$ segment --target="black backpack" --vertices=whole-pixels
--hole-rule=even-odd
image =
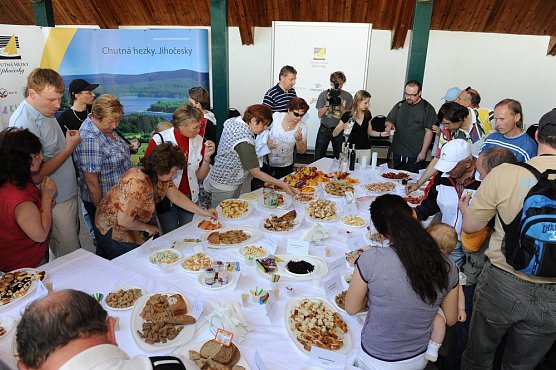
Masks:
[[[522,209],[511,223],[506,225],[498,215],[505,232],[505,236],[502,247],[507,263],[516,270],[529,275],[543,277],[556,277],[556,180],[547,179],[549,175],[556,174],[556,170],[550,169],[541,174],[537,169],[526,163],[515,164],[525,168],[535,175],[537,182],[529,191],[524,200]]]

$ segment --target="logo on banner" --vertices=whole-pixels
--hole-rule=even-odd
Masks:
[[[315,47],[313,53],[313,60],[326,60],[326,48]]]
[[[2,88],[0,88],[0,98],[4,98],[8,97],[8,91],[6,89]]]
[[[0,35],[0,59],[21,59],[21,56],[18,51],[19,47],[19,39],[13,34],[9,36]]]

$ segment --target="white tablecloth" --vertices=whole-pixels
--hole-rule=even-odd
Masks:
[[[202,298],[206,313],[211,310],[210,303],[221,301],[241,301],[241,294],[258,287],[270,290],[270,280],[257,271],[256,266],[247,266],[244,258],[239,252],[239,247],[224,249],[209,249],[206,240],[207,233],[196,228],[200,218],[196,215],[193,222],[146,244],[112,261],[108,261],[83,250],[79,250],[45,265],[45,269],[56,290],[68,288],[78,289],[90,293],[100,292],[105,295],[113,289],[124,286],[139,286],[149,293],[171,290],[179,291],[192,301],[197,296]],[[309,365],[309,356],[298,349],[286,331],[286,304],[291,298],[286,296],[286,285],[294,288],[295,297],[325,296],[324,288],[313,281],[288,282],[281,280],[281,296],[276,302],[281,317],[272,324],[266,315],[265,307],[251,303],[241,309],[253,329],[239,345],[243,358],[251,365],[256,350],[260,354],[268,370],[279,369],[300,369]],[[240,262],[241,276],[236,286],[212,291],[201,287],[197,281],[197,275],[186,272],[178,264],[164,271],[148,262],[148,255],[154,251],[170,247],[174,240],[197,237],[203,239],[203,250],[215,260]],[[322,245],[311,244],[309,254],[321,257],[328,263],[338,259],[350,250],[350,240],[366,233],[366,229],[350,229],[340,226],[340,222],[329,224],[322,224],[327,226],[330,236]],[[119,317],[120,325],[117,335],[118,345],[131,356],[145,353],[137,346],[131,332],[130,323],[131,311],[110,311],[110,315]],[[361,324],[356,318],[342,314],[348,325],[353,347],[347,357],[346,368],[350,368],[360,343]],[[247,218],[237,221],[222,220],[226,227],[247,225],[261,229],[261,223],[271,212],[262,209],[254,202],[255,209]],[[278,243],[277,254],[286,253],[287,239],[298,239],[313,223],[304,218],[300,227],[293,232],[271,235]],[[0,315],[6,314],[18,319],[26,305],[33,300],[33,293],[8,307],[0,310]],[[2,359],[15,367],[12,352],[14,331],[0,341],[0,352]],[[354,171],[350,176],[359,178],[362,184],[378,180],[378,171],[372,172],[368,166],[366,171]],[[214,336],[201,318],[197,333],[190,343],[208,340]],[[335,170],[333,161],[325,158],[312,164],[325,172]],[[369,221],[368,203],[359,203],[357,213]],[[304,204],[293,202],[292,206],[304,217]],[[262,239],[247,244],[266,245],[264,237],[270,233],[262,232]],[[193,247],[189,246],[181,251],[183,255],[194,254]],[[158,352],[148,352],[149,356],[173,352],[169,349]],[[332,255],[325,257],[325,251],[328,246]],[[342,203],[341,199],[326,197]]]

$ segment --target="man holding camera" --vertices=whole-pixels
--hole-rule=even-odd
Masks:
[[[343,113],[350,109],[353,103],[353,96],[348,92],[341,89],[346,81],[345,74],[339,70],[330,74],[331,89],[326,90],[321,92],[318,98],[316,105],[318,112],[318,116],[321,120],[316,140],[315,149],[315,160],[325,157],[329,143],[332,142],[334,157],[338,158],[341,150],[341,146],[344,139],[341,134],[334,138],[332,134],[334,129],[339,122]]]

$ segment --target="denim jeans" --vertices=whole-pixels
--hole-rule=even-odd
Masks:
[[[462,359],[462,369],[491,369],[495,351],[503,337],[507,332],[507,340],[501,369],[534,369],[549,349],[556,338],[556,284],[542,284],[529,282],[507,272],[487,264],[480,276],[475,292],[473,315],[471,319],[468,344]]]
[[[460,369],[461,358],[462,354],[466,347],[468,342],[469,326],[472,317],[473,299],[476,285],[464,285],[463,289],[465,300],[465,310],[467,316],[465,322],[457,322],[455,326],[455,334],[446,359],[446,363],[449,369]]]
[[[157,212],[157,218],[159,222],[161,228],[160,233],[161,235],[166,234],[192,221],[194,214],[172,203],[172,207],[166,212]]]
[[[106,235],[102,235],[99,231],[97,241],[96,254],[101,257],[111,260],[124,254],[140,246],[134,243],[115,241],[117,240],[112,239],[112,229],[110,229]]]
[[[342,144],[345,141],[343,135],[339,135],[336,137],[332,136],[333,129],[327,128],[321,125],[320,126],[317,135],[315,147],[315,160],[325,157],[328,147],[328,146],[331,141],[335,158],[339,158],[340,153]]]

